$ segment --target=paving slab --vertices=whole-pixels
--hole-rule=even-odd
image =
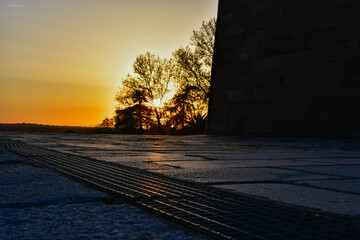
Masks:
[[[360,164],[356,165],[346,166],[337,165],[333,166],[310,166],[292,167],[288,167],[288,169],[300,170],[307,171],[314,173],[314,172],[324,174],[346,177],[355,177],[360,178]]]
[[[343,180],[331,180],[311,181],[306,181],[298,182],[298,183],[311,186],[332,190],[341,191],[349,193],[358,194],[360,195],[360,179],[352,180],[345,179]]]
[[[262,168],[283,167],[306,166],[311,165],[309,166],[318,165],[329,165],[329,163],[323,162],[320,163],[315,161],[308,161],[286,160],[243,160],[215,160],[211,161],[201,160],[182,160],[160,161],[148,161],[151,163],[162,165],[172,166],[180,168],[204,169],[209,168],[222,168],[226,167],[241,168]],[[203,162],[206,161],[206,164]]]
[[[196,181],[206,183],[231,182],[254,182],[285,181],[299,181],[304,180],[325,179],[329,179],[329,176],[325,175],[320,175],[303,172],[287,170],[286,169],[268,168],[235,168],[231,167],[213,168],[209,167],[209,168],[198,169],[194,168],[190,169],[180,169],[172,170],[171,176],[183,179],[188,180],[196,179]]]
[[[96,191],[88,190],[80,184],[74,184],[72,180],[58,175],[55,178],[53,172],[48,170],[44,172],[44,169],[34,167],[28,164],[23,164],[19,163],[15,164],[9,160],[9,162],[2,161],[0,167],[0,182],[1,186],[0,197],[0,206],[20,207],[45,206],[54,204],[60,202],[64,203],[79,202],[85,202],[91,200],[103,198],[107,196],[106,194]],[[7,158],[7,155],[2,155],[1,159]],[[42,192],[38,192],[40,188]],[[70,193],[69,189],[73,189]]]
[[[157,136],[135,135],[103,135],[28,133],[16,133],[2,132],[0,135],[14,140],[66,153],[79,155],[139,168],[177,178],[204,183],[242,193],[263,197],[267,197],[274,200],[336,213],[348,214],[353,216],[359,214],[360,206],[359,201],[360,161],[360,140],[328,139],[272,138],[244,138],[238,137],[198,135],[194,136]]]
[[[341,193],[335,191],[319,189],[308,187],[284,184],[234,184],[230,185],[221,185],[216,187],[225,188],[231,190],[256,196],[264,197],[276,201],[319,209],[323,211],[340,214],[343,214],[356,217],[360,215],[360,195]]]

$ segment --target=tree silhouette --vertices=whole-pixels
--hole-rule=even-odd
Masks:
[[[169,122],[173,127],[182,129],[183,130],[186,124],[190,119],[191,117],[191,113],[194,109],[193,101],[194,99],[192,95],[191,97],[191,92],[197,90],[197,88],[193,86],[186,86],[186,87],[182,89],[177,93],[174,96],[170,101],[172,105],[167,108],[170,114]]]
[[[207,22],[203,22],[202,26],[199,31],[194,31],[191,38],[191,42],[192,48],[188,46],[186,47],[182,47],[177,50],[173,52],[173,56],[178,67],[177,71],[179,76],[178,81],[180,81],[180,85],[189,85],[197,87],[199,90],[199,94],[201,94],[204,101],[207,101],[209,94],[209,90],[211,78],[211,73],[212,59],[214,50],[214,46],[216,25],[216,21],[214,18]]]
[[[136,59],[133,65],[134,71],[136,75],[137,80],[138,88],[143,89],[148,95],[151,100],[155,99],[159,99],[162,101],[165,96],[169,91],[169,84],[172,79],[173,75],[172,65],[172,61],[165,58],[163,59],[148,52],[147,53],[139,55]]]
[[[194,86],[199,90],[199,94],[202,94],[204,99],[208,98],[211,77],[210,70],[206,69],[202,60],[199,55],[195,54],[195,52],[188,47],[182,48],[177,49],[173,54],[173,56],[178,66],[178,72],[183,72],[178,75],[178,80],[181,86],[187,85]]]
[[[145,105],[148,101],[148,96],[145,90],[141,89],[136,86],[137,79],[131,76],[132,75],[127,75],[122,82],[122,86],[117,93],[115,99],[118,103],[118,106],[115,112],[115,128],[128,133],[144,133],[144,127],[148,128],[151,123],[149,118],[149,114],[151,116],[152,112],[150,108]]]
[[[143,132],[145,124],[148,129],[149,127],[156,126],[158,133],[162,133],[162,108],[157,107],[153,104],[154,100],[163,101],[166,95],[169,91],[169,85],[172,78],[173,71],[171,66],[172,62],[167,59],[163,59],[148,52],[146,54],[142,54],[137,57],[133,65],[135,76],[129,75],[122,79],[122,88],[121,86],[115,98],[119,105],[116,114],[124,115],[125,114],[129,114],[133,115],[131,118],[127,117],[117,118],[124,120],[119,122],[130,127],[132,123],[133,128],[137,129],[141,132]],[[155,119],[156,125],[154,125],[154,121],[151,119]],[[117,127],[121,127],[118,124]]]
[[[216,20],[217,19],[213,18],[207,22],[203,21],[202,25],[200,29],[201,30],[194,31],[190,41],[191,45],[195,47],[195,52],[203,61],[206,66],[210,68],[212,67],[212,63],[214,51],[215,34],[216,30]]]
[[[152,113],[152,109],[145,105],[148,101],[145,91],[140,89],[133,89],[129,95],[132,101],[132,105],[124,108],[119,108],[116,110],[115,121],[116,122],[115,126],[116,128],[128,133],[140,133],[140,134],[144,133],[144,128],[148,129],[154,125],[151,117]]]
[[[118,103],[114,118],[115,122],[115,128],[128,133],[137,133],[152,132],[163,133],[163,126],[165,122],[165,132],[171,128],[184,133],[184,129],[193,129],[189,132],[200,132],[204,130],[205,120],[207,116],[212,59],[214,48],[214,43],[216,24],[216,19],[210,19],[210,21],[203,23],[199,30],[194,31],[191,37],[190,46],[182,47],[173,52],[173,58],[169,59],[159,57],[149,52],[138,55],[133,65],[134,74],[129,74],[122,79],[121,84],[115,98]],[[168,94],[171,87],[175,94],[170,100]],[[162,103],[165,107],[157,103]]]
[[[115,129],[118,129],[120,132],[125,133],[136,133],[137,129],[136,128],[136,120],[134,116],[134,108],[132,107],[126,107],[128,108],[120,109],[116,109],[115,112],[115,118],[114,116],[115,122]]]
[[[188,118],[189,118],[187,126],[199,129],[204,129],[205,121],[207,116],[210,84],[211,78],[211,73],[212,59],[214,50],[214,46],[216,26],[216,21],[214,17],[207,22],[203,22],[202,26],[198,31],[194,31],[190,42],[192,46],[182,47],[173,52],[173,57],[176,64],[176,79],[181,89],[185,89],[190,86],[197,91],[191,91],[192,93],[193,102],[192,111],[187,111],[186,115],[192,113]]]
[[[109,129],[114,127],[114,122],[113,118],[109,118],[107,117],[103,119],[101,123],[96,126],[96,127],[101,128],[107,128]]]
[[[105,117],[101,122],[102,123],[96,124],[95,128],[90,131],[92,133],[114,133],[115,131],[114,132],[115,123],[114,118]],[[65,132],[74,132],[71,130],[67,131]]]
[[[146,106],[138,104],[136,104],[136,105],[122,109],[117,109],[115,112],[115,128],[119,130],[124,133],[137,133],[141,134],[145,133],[144,129],[144,125],[145,125],[147,130],[152,126],[151,109],[150,109]]]
[[[131,96],[133,100],[133,101],[136,105],[133,107],[136,112],[137,117],[138,121],[138,128],[140,131],[140,133],[143,133],[143,125],[145,113],[149,111],[143,104],[148,101],[147,100],[146,94],[144,90],[140,90],[136,89],[137,90],[134,90]]]

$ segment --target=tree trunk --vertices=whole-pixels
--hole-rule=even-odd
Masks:
[[[160,116],[158,112],[157,108],[155,108],[155,112],[157,120],[158,130],[158,134],[162,134],[162,127],[160,119]]]
[[[143,134],[143,128],[142,115],[142,111],[141,113],[142,107],[142,103],[143,102],[139,101],[139,109],[138,113],[139,121],[139,133],[142,134]]]

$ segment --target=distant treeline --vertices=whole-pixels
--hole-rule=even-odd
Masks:
[[[34,124],[21,123],[17,124],[0,124],[0,131],[19,132],[36,132],[67,133],[94,133],[96,132],[96,128],[90,127],[68,126],[58,126],[48,125]]]

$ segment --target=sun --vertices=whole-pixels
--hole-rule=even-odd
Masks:
[[[160,106],[161,104],[161,100],[159,99],[154,99],[153,102],[153,104],[156,108]]]

